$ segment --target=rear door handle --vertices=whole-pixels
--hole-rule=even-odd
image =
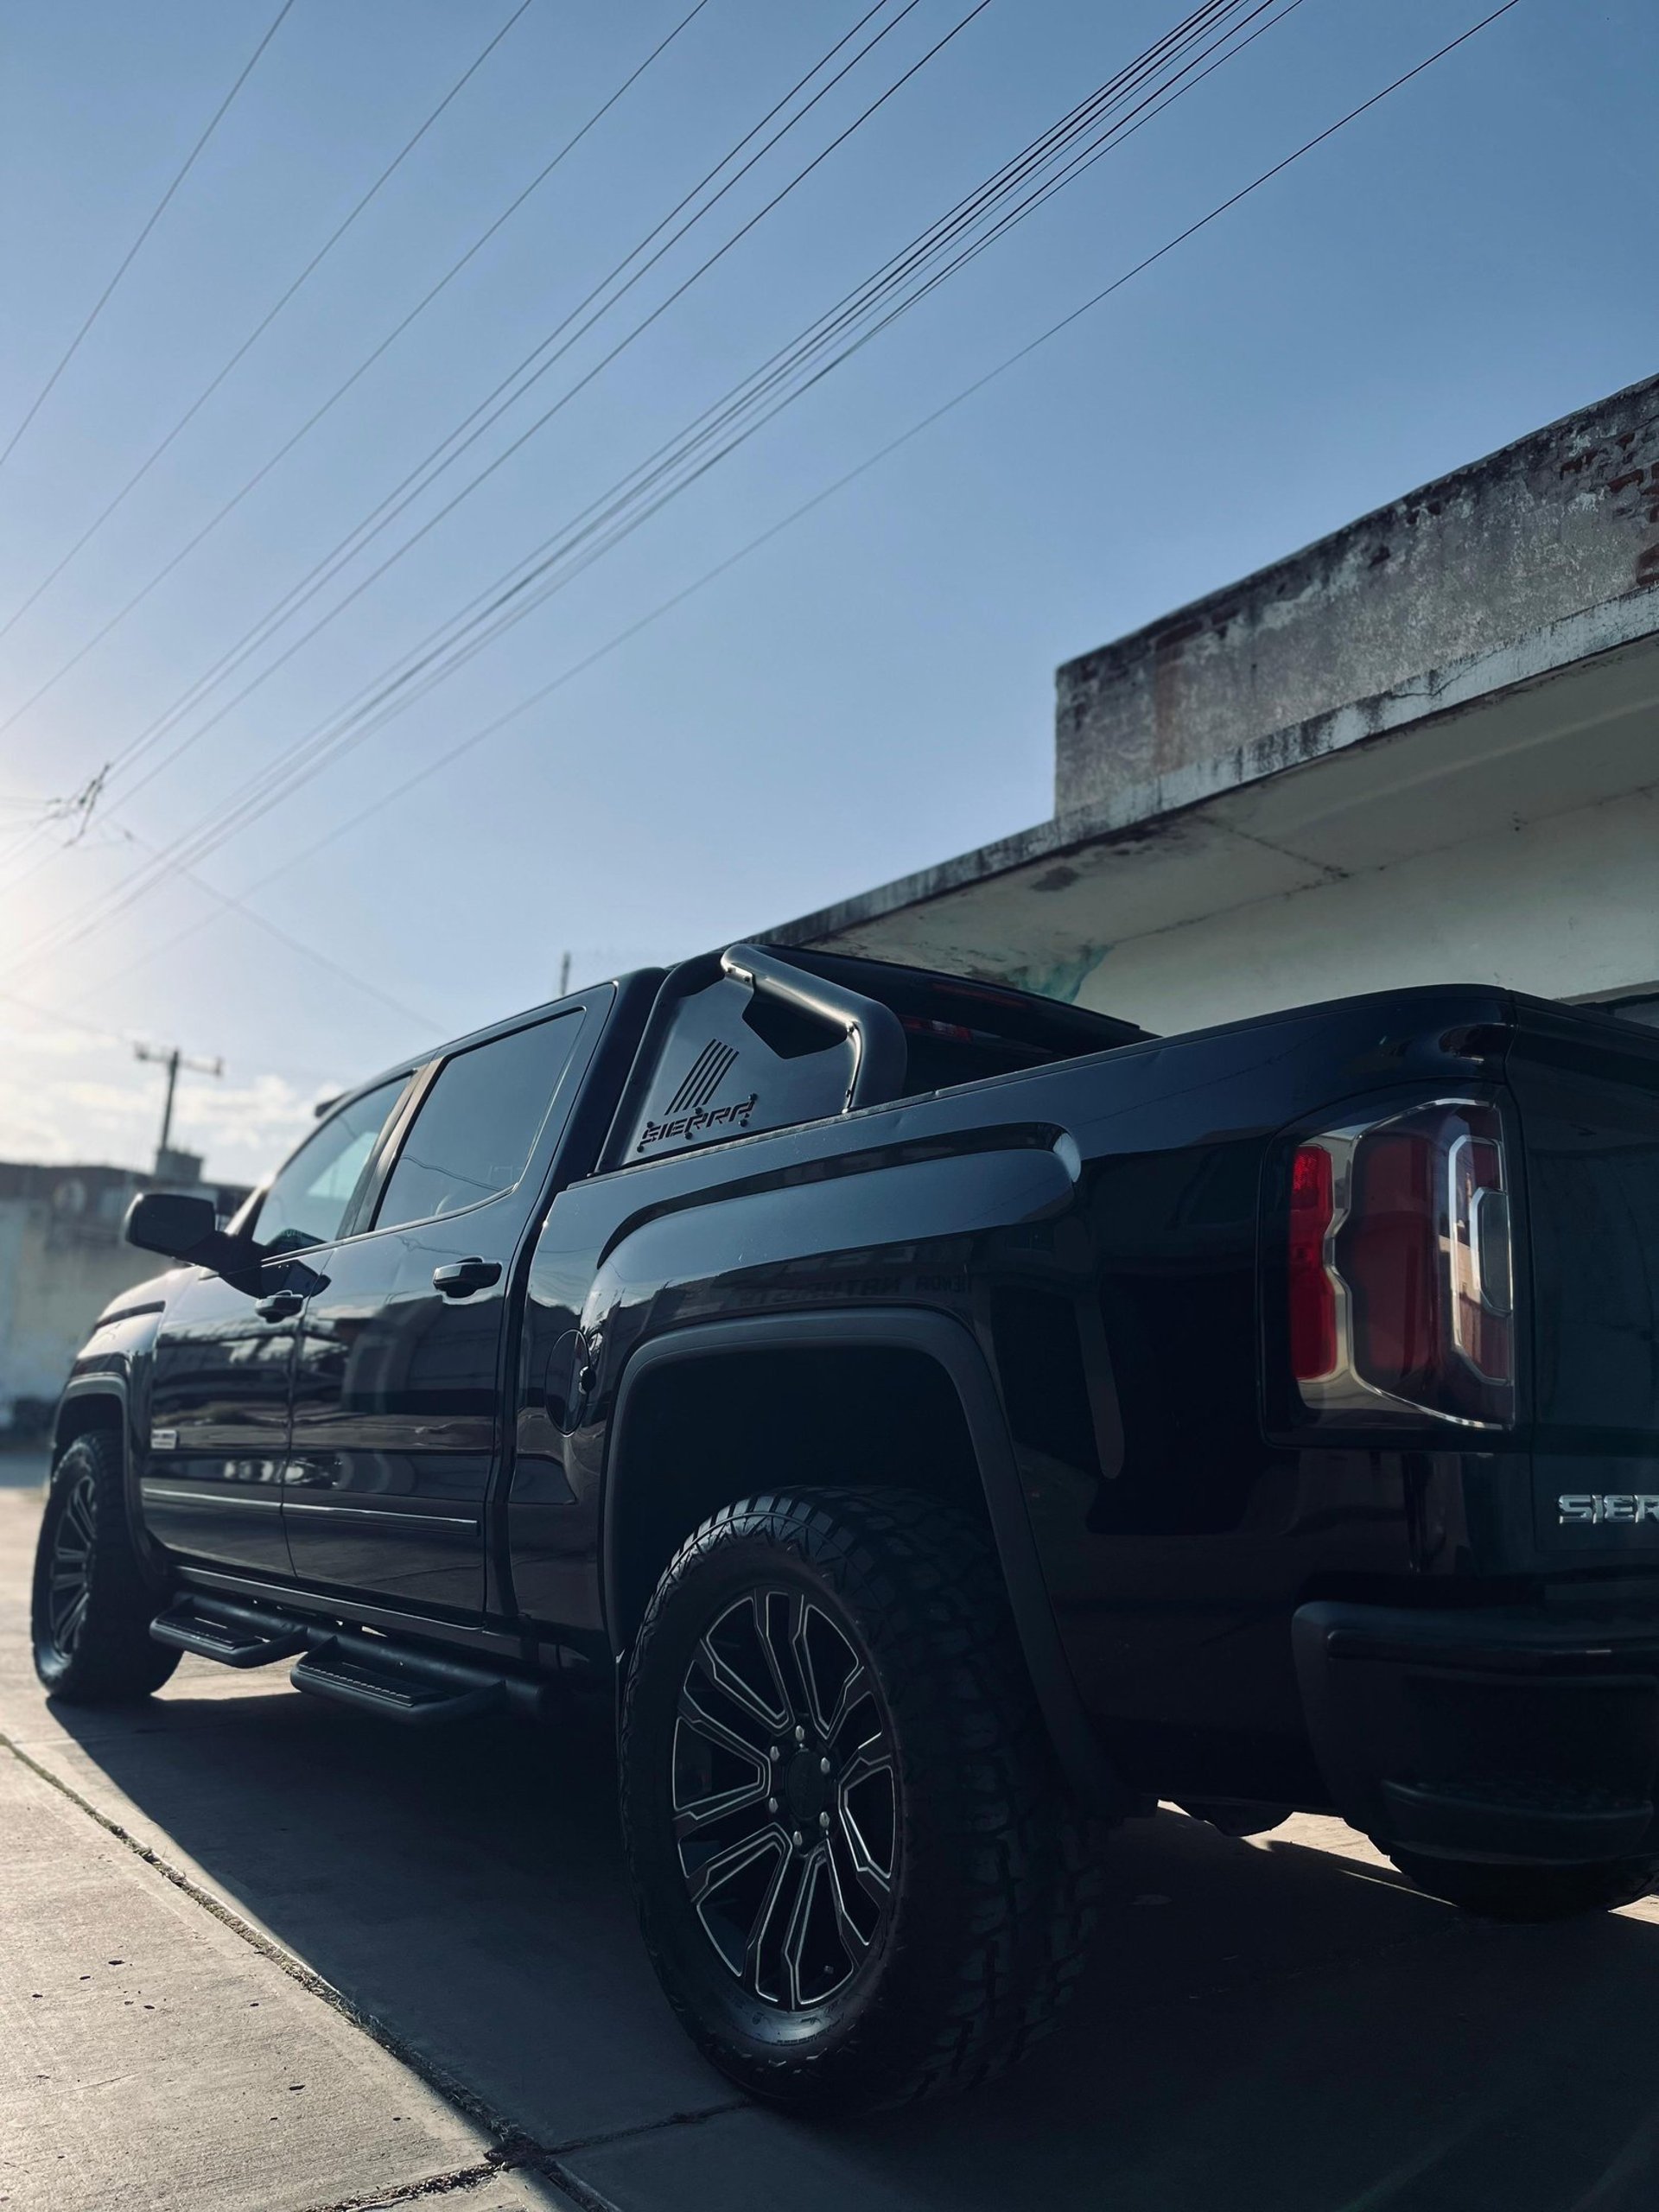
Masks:
[[[435,1289],[446,1297],[461,1298],[496,1283],[503,1274],[500,1263],[474,1255],[456,1262],[439,1266],[433,1272],[432,1283]]]
[[[301,1294],[289,1290],[284,1290],[275,1294],[258,1302],[255,1309],[259,1318],[269,1322],[277,1322],[292,1317],[299,1313],[306,1301]]]

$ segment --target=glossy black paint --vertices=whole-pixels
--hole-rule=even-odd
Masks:
[[[1653,1494],[1655,1438],[1659,1430],[1659,1034],[1624,1023],[1539,1008],[1517,1035],[1506,1072],[1523,1133],[1532,1236],[1534,1403],[1530,1535],[1535,1556],[1544,1566],[1632,1566],[1651,1554],[1651,1522],[1561,1525],[1556,1501],[1566,1493]]]
[[[1133,1789],[1328,1803],[1293,1656],[1292,1618],[1307,1604],[1523,1601],[1564,1559],[1538,1503],[1529,1367],[1513,1430],[1476,1433],[1425,1417],[1420,1433],[1321,1433],[1283,1387],[1281,1259],[1287,1165],[1297,1133],[1446,1095],[1497,1102],[1519,1161],[1516,1217],[1523,1254],[1530,1229],[1523,1156],[1551,1083],[1572,1087],[1584,1020],[1486,988],[1414,989],[1304,1009],[1164,1041],[1058,1010],[1113,1048],[846,1113],[847,1052],[745,1018],[741,982],[710,962],[590,995],[577,1077],[535,1166],[512,1198],[408,1230],[359,1231],[305,1260],[323,1278],[298,1323],[256,1324],[247,1298],[212,1277],[170,1277],[155,1367],[136,1344],[119,1355],[142,1452],[156,1424],[175,1426],[197,1491],[242,1486],[238,1465],[277,1465],[295,1577],[356,1619],[388,1608],[442,1635],[517,1638],[526,1665],[556,1649],[607,1657],[632,1631],[604,1562],[636,1483],[672,1481],[672,1465],[641,1471],[628,1448],[630,1377],[670,1357],[767,1356],[766,1332],[906,1348],[949,1374],[1027,1636],[1051,1729],[1077,1774],[1078,1714]],[[700,1029],[658,1064],[689,1005],[728,1029],[751,1089],[821,1080],[821,1119],[711,1141],[638,1142],[696,1065]],[[182,1559],[280,1582],[289,1569],[217,1523],[257,1516],[168,1501],[155,1452],[143,1460],[146,1522]],[[1647,1427],[1577,1438],[1628,1486],[1659,1491],[1658,1406]],[[475,1256],[502,1273],[454,1301],[432,1287],[433,1271]],[[1642,1530],[1605,1531],[1582,1564],[1641,1555]],[[279,1372],[298,1343],[292,1437]],[[1659,1090],[1657,1055],[1616,1080]]]
[[[346,1238],[304,1255],[321,1281],[306,1301],[295,1360],[283,1515],[294,1573],[301,1581],[400,1606],[481,1618],[491,1609],[486,1502],[501,1460],[503,1396],[514,1314],[514,1267],[556,1167],[586,1069],[616,996],[608,986],[555,1014],[565,1057],[549,1111],[521,1178],[511,1189],[437,1218],[381,1229],[375,1217],[401,1142],[416,1141],[421,1096],[411,1099],[402,1136],[391,1139]]]
[[[431,1286],[433,1268],[501,1243],[511,1258],[517,1210],[496,1206],[454,1222],[365,1235],[316,1255],[327,1281],[306,1303],[293,1379],[293,1422],[285,1468],[283,1517],[294,1572],[302,1580],[362,1594],[481,1615],[486,1605],[484,1507],[497,1449],[496,1402],[505,1304],[498,1288],[453,1304]]]
[[[1257,1205],[1275,1135],[1301,1116],[1357,1099],[1494,1080],[1500,1072],[1508,1007],[1497,994],[1423,991],[1306,1012],[1078,1060],[600,1175],[558,1195],[537,1246],[528,1287],[519,1458],[511,1515],[519,1601],[556,1631],[602,1629],[593,1577],[616,1384],[635,1348],[690,1322],[798,1310],[913,1305],[950,1314],[971,1332],[996,1377],[1052,1606],[1079,1692],[1130,1772],[1243,1794],[1315,1793],[1287,1634],[1289,1613],[1312,1581],[1450,1570],[1458,1561],[1414,1544],[1415,1471],[1400,1448],[1306,1448],[1268,1440],[1259,1410]],[[598,1343],[589,1389],[571,1396],[561,1347]],[[1465,1454],[1441,1452],[1440,1486],[1458,1489]]]
[[[245,1288],[194,1268],[175,1281],[156,1338],[141,1492],[146,1526],[168,1550],[208,1565],[286,1576],[291,1570],[282,1519],[283,1480],[289,1439],[290,1379],[301,1299],[279,1319],[266,1319],[260,1307],[288,1288],[290,1263],[282,1259],[266,1264]]]

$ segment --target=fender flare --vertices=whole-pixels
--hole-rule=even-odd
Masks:
[[[642,1381],[670,1363],[733,1352],[819,1349],[899,1349],[917,1351],[942,1367],[955,1389],[972,1444],[994,1541],[1027,1671],[1057,1758],[1074,1793],[1087,1809],[1108,1816],[1121,1815],[1131,1803],[1086,1715],[1062,1646],[1031,1527],[1002,1408],[984,1355],[966,1326],[944,1313],[918,1308],[866,1307],[823,1313],[765,1316],[694,1324],[646,1340],[631,1354],[620,1378],[607,1438],[602,1498],[601,1568],[605,1613],[614,1649],[618,1620],[616,1477],[632,1401]]]
[[[164,1592],[169,1585],[162,1554],[146,1526],[143,1514],[140,1475],[143,1460],[142,1443],[137,1433],[130,1377],[124,1370],[102,1369],[72,1376],[62,1392],[53,1421],[52,1464],[54,1468],[65,1446],[65,1413],[76,1401],[99,1397],[115,1402],[119,1418],[113,1426],[121,1443],[123,1492],[135,1553],[141,1567],[157,1592]]]

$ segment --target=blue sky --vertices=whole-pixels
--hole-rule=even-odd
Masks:
[[[123,779],[118,774],[79,841],[30,825],[143,733],[477,403],[865,10],[870,2],[711,0],[459,278],[219,529],[71,672],[0,734],[0,1156],[143,1162],[154,1139],[157,1072],[134,1063],[130,1039],[224,1057],[227,1072],[182,1090],[179,1131],[213,1170],[252,1178],[292,1139],[311,1099],[410,1050],[551,995],[569,951],[576,978],[667,959],[757,929],[1039,819],[1051,810],[1052,673],[1061,661],[1644,373],[1655,366],[1659,172],[1650,158],[1659,16],[1648,0],[1529,0],[1139,278],[1058,340],[360,828],[307,849],[461,740],[585,659],[1112,278],[1484,12],[1478,0],[1307,0],[467,666],[207,855],[168,874],[97,926],[100,902],[1176,20],[1170,1],[995,0],[492,478],[244,699],[220,709],[374,563],[343,574]],[[513,10],[515,0],[298,0],[0,474],[0,622],[34,592]],[[0,640],[0,721],[10,719],[272,454],[683,16],[690,0],[638,0],[624,10],[534,0],[364,214],[109,522]],[[11,433],[270,22],[277,0],[10,0],[0,24],[0,443]],[[489,459],[967,11],[971,0],[918,0],[869,56],[470,456]],[[439,495],[376,543],[394,550]],[[217,715],[143,789],[139,776]]]

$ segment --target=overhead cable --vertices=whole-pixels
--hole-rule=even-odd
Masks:
[[[772,108],[768,115],[712,168],[688,195],[605,276],[458,426],[400,481],[390,494],[270,609],[233,646],[197,679],[164,711],[115,753],[108,766],[114,777],[168,733],[288,620],[327,584],[349,562],[483,435],[574,343],[602,318],[669,249],[701,221],[738,181],[791,130],[918,4],[921,0],[906,0],[891,19],[752,156],[702,203],[658,250],[630,275],[624,275],[645,246],[712,182],[770,121],[784,110],[855,35],[889,4],[889,0],[876,0],[859,21]],[[866,109],[829,147],[794,176],[756,217],[752,217],[737,236],[744,235],[836,147],[843,142],[881,104],[880,99]],[[675,298],[695,283],[737,241],[734,236],[698,268],[677,290]],[[556,353],[548,353],[558,338],[608,289],[611,293]],[[982,0],[947,35],[944,44],[988,4],[988,0]],[[299,647],[294,646],[270,666],[257,681],[261,682]],[[525,442],[521,436],[507,454],[499,455],[491,470]],[[638,336],[644,325],[636,325],[623,345]],[[904,81],[922,65],[918,62],[905,73]],[[234,707],[256,682],[230,702]],[[315,628],[298,642],[303,645],[315,632]],[[889,97],[896,86],[891,85],[880,99]],[[938,46],[922,59],[931,59]],[[474,479],[469,491],[482,479]],[[648,320],[654,321],[661,307]],[[539,423],[525,435],[533,435]],[[344,601],[332,612],[338,613]]]
[[[280,315],[355,223],[497,47],[532,4],[532,0],[521,0],[365,193],[98,515],[0,626],[2,639],[70,565],[124,503]]]
[[[543,166],[512,200],[310,414],[176,551],[48,677],[0,722],[0,734],[10,730],[109,636],[202,544],[334,409],[519,210],[710,2],[694,0],[694,4]]]
[[[2,469],[77,352],[219,124],[292,7],[294,0],[283,0],[281,7],[140,231],[0,454]]]
[[[372,684],[337,715],[288,750],[305,755],[312,747],[336,746],[335,727],[374,713],[373,727],[382,726],[386,696],[423,677],[421,690],[404,698],[397,710],[469,659],[569,576],[544,584],[536,597],[504,613],[503,607],[572,550],[582,552],[577,574],[790,403],[891,322],[904,308],[890,308],[863,335],[855,335],[832,358],[813,365],[813,355],[829,340],[855,328],[857,313],[880,308],[899,279],[919,280],[910,305],[1055,188],[1219,64],[1216,59],[1191,76],[1197,65],[1191,57],[1160,83],[1159,96],[1137,98],[1155,78],[1152,64],[1180,58],[1185,23],[1116,76],[922,234],[922,239],[907,248],[737,387],[736,397],[704,411],[686,434],[664,448],[588,509],[558,539],[554,554],[540,548],[522,577],[499,580],[440,630],[453,633],[440,645],[416,649],[404,667]],[[272,785],[296,775],[279,760],[264,768],[231,804],[238,813],[220,822],[221,834],[228,834],[251,807],[264,812]],[[1267,15],[1274,0],[1214,0],[1187,22],[1204,26],[1227,16],[1248,21]],[[126,796],[134,796],[256,687],[251,684],[156,765]],[[1042,160],[1070,149],[1079,132],[1099,124],[1107,116],[1106,137],[1085,137],[1084,153],[1072,153],[1058,171],[1045,175]],[[811,372],[779,395],[779,365]],[[616,518],[640,488],[653,496],[630,518]],[[664,489],[661,480],[669,471],[662,454],[690,463]],[[1002,204],[1009,192],[1033,180],[1039,180],[1011,212]],[[972,225],[1001,207],[994,224],[973,243]],[[742,423],[742,413],[771,393],[769,410]],[[959,249],[955,261],[929,271],[939,255],[952,245]],[[724,442],[699,455],[698,448],[723,430],[733,430]],[[453,655],[447,668],[429,675],[429,664],[446,652]],[[1281,0],[1273,21],[1289,12],[1300,0]],[[1222,51],[1221,60],[1242,50],[1247,37]],[[480,636],[465,638],[491,617],[494,625]],[[1217,54],[1214,44],[1198,49],[1198,60]],[[603,523],[610,529],[582,550]],[[365,589],[390,562],[357,587]],[[302,758],[298,781],[312,771]],[[1223,46],[1239,27],[1235,23],[1224,35]]]
[[[987,206],[995,205],[998,192],[1029,178],[1033,172],[1035,156],[1051,153],[1056,145],[1067,145],[1081,129],[1098,122],[1101,116],[1120,111],[1154,78],[1157,66],[1179,58],[1196,34],[1228,17],[1242,17],[1245,22],[1265,13],[1272,0],[1211,0],[1149,49],[1091,95],[1027,149],[1002,167],[988,184],[979,188],[922,235],[924,242],[949,241],[959,230],[965,217],[982,213]],[[341,714],[287,749],[287,754],[265,768],[226,802],[213,817],[178,840],[169,852],[194,851],[204,838],[210,841],[200,848],[206,851],[282,798],[289,785],[296,785],[315,772],[315,755],[320,751],[334,752],[359,741],[389,717],[382,699],[385,690],[395,690],[409,682],[410,675],[417,675],[434,654],[429,652],[414,668],[398,674],[389,686],[371,686],[368,693],[360,696]],[[257,686],[251,684],[177,746],[140,781],[134,790],[140,790],[232,709]],[[883,286],[893,270],[906,271],[918,266],[918,256],[909,248],[904,254],[895,257],[865,286],[857,289],[848,299],[880,298]],[[634,522],[616,528],[587,558],[597,558],[632,527],[684,486],[683,482],[659,494],[652,504]],[[429,678],[422,686],[423,691],[475,655],[491,639],[487,636],[453,657],[450,667]],[[759,425],[753,424],[700,464],[693,474],[702,474]],[[835,328],[846,319],[837,309],[809,327],[809,340],[823,327]],[[1131,105],[1110,128],[1119,130],[1127,123],[1133,128],[1135,115],[1147,110],[1147,102],[1143,97],[1137,106]],[[1164,84],[1166,93],[1172,86],[1179,88],[1180,77],[1195,66],[1190,59]],[[349,725],[353,719],[359,722],[359,735],[353,736],[348,728],[339,734],[331,725],[337,720]],[[530,610],[527,605],[498,622],[497,631]],[[390,709],[395,713],[421,694],[417,692]],[[1284,0],[1281,15],[1297,3],[1297,0]],[[359,592],[375,580],[373,575],[357,588]],[[1217,50],[1212,47],[1200,49],[1200,58]],[[304,637],[289,649],[290,654],[307,640]],[[838,359],[856,349],[856,344],[849,346]],[[123,887],[109,896],[119,897]],[[1232,50],[1242,50],[1243,41]],[[431,520],[423,528],[432,527]]]
[[[386,805],[496,734],[725,574],[1066,331],[1140,276],[1318,148],[1512,10],[1520,0],[1503,0],[1503,3],[1310,138],[1154,250],[836,480],[697,578],[401,784],[261,880],[262,884],[381,810]],[[60,950],[103,925],[111,915],[92,916]],[[140,886],[120,903],[129,906],[145,887]]]

